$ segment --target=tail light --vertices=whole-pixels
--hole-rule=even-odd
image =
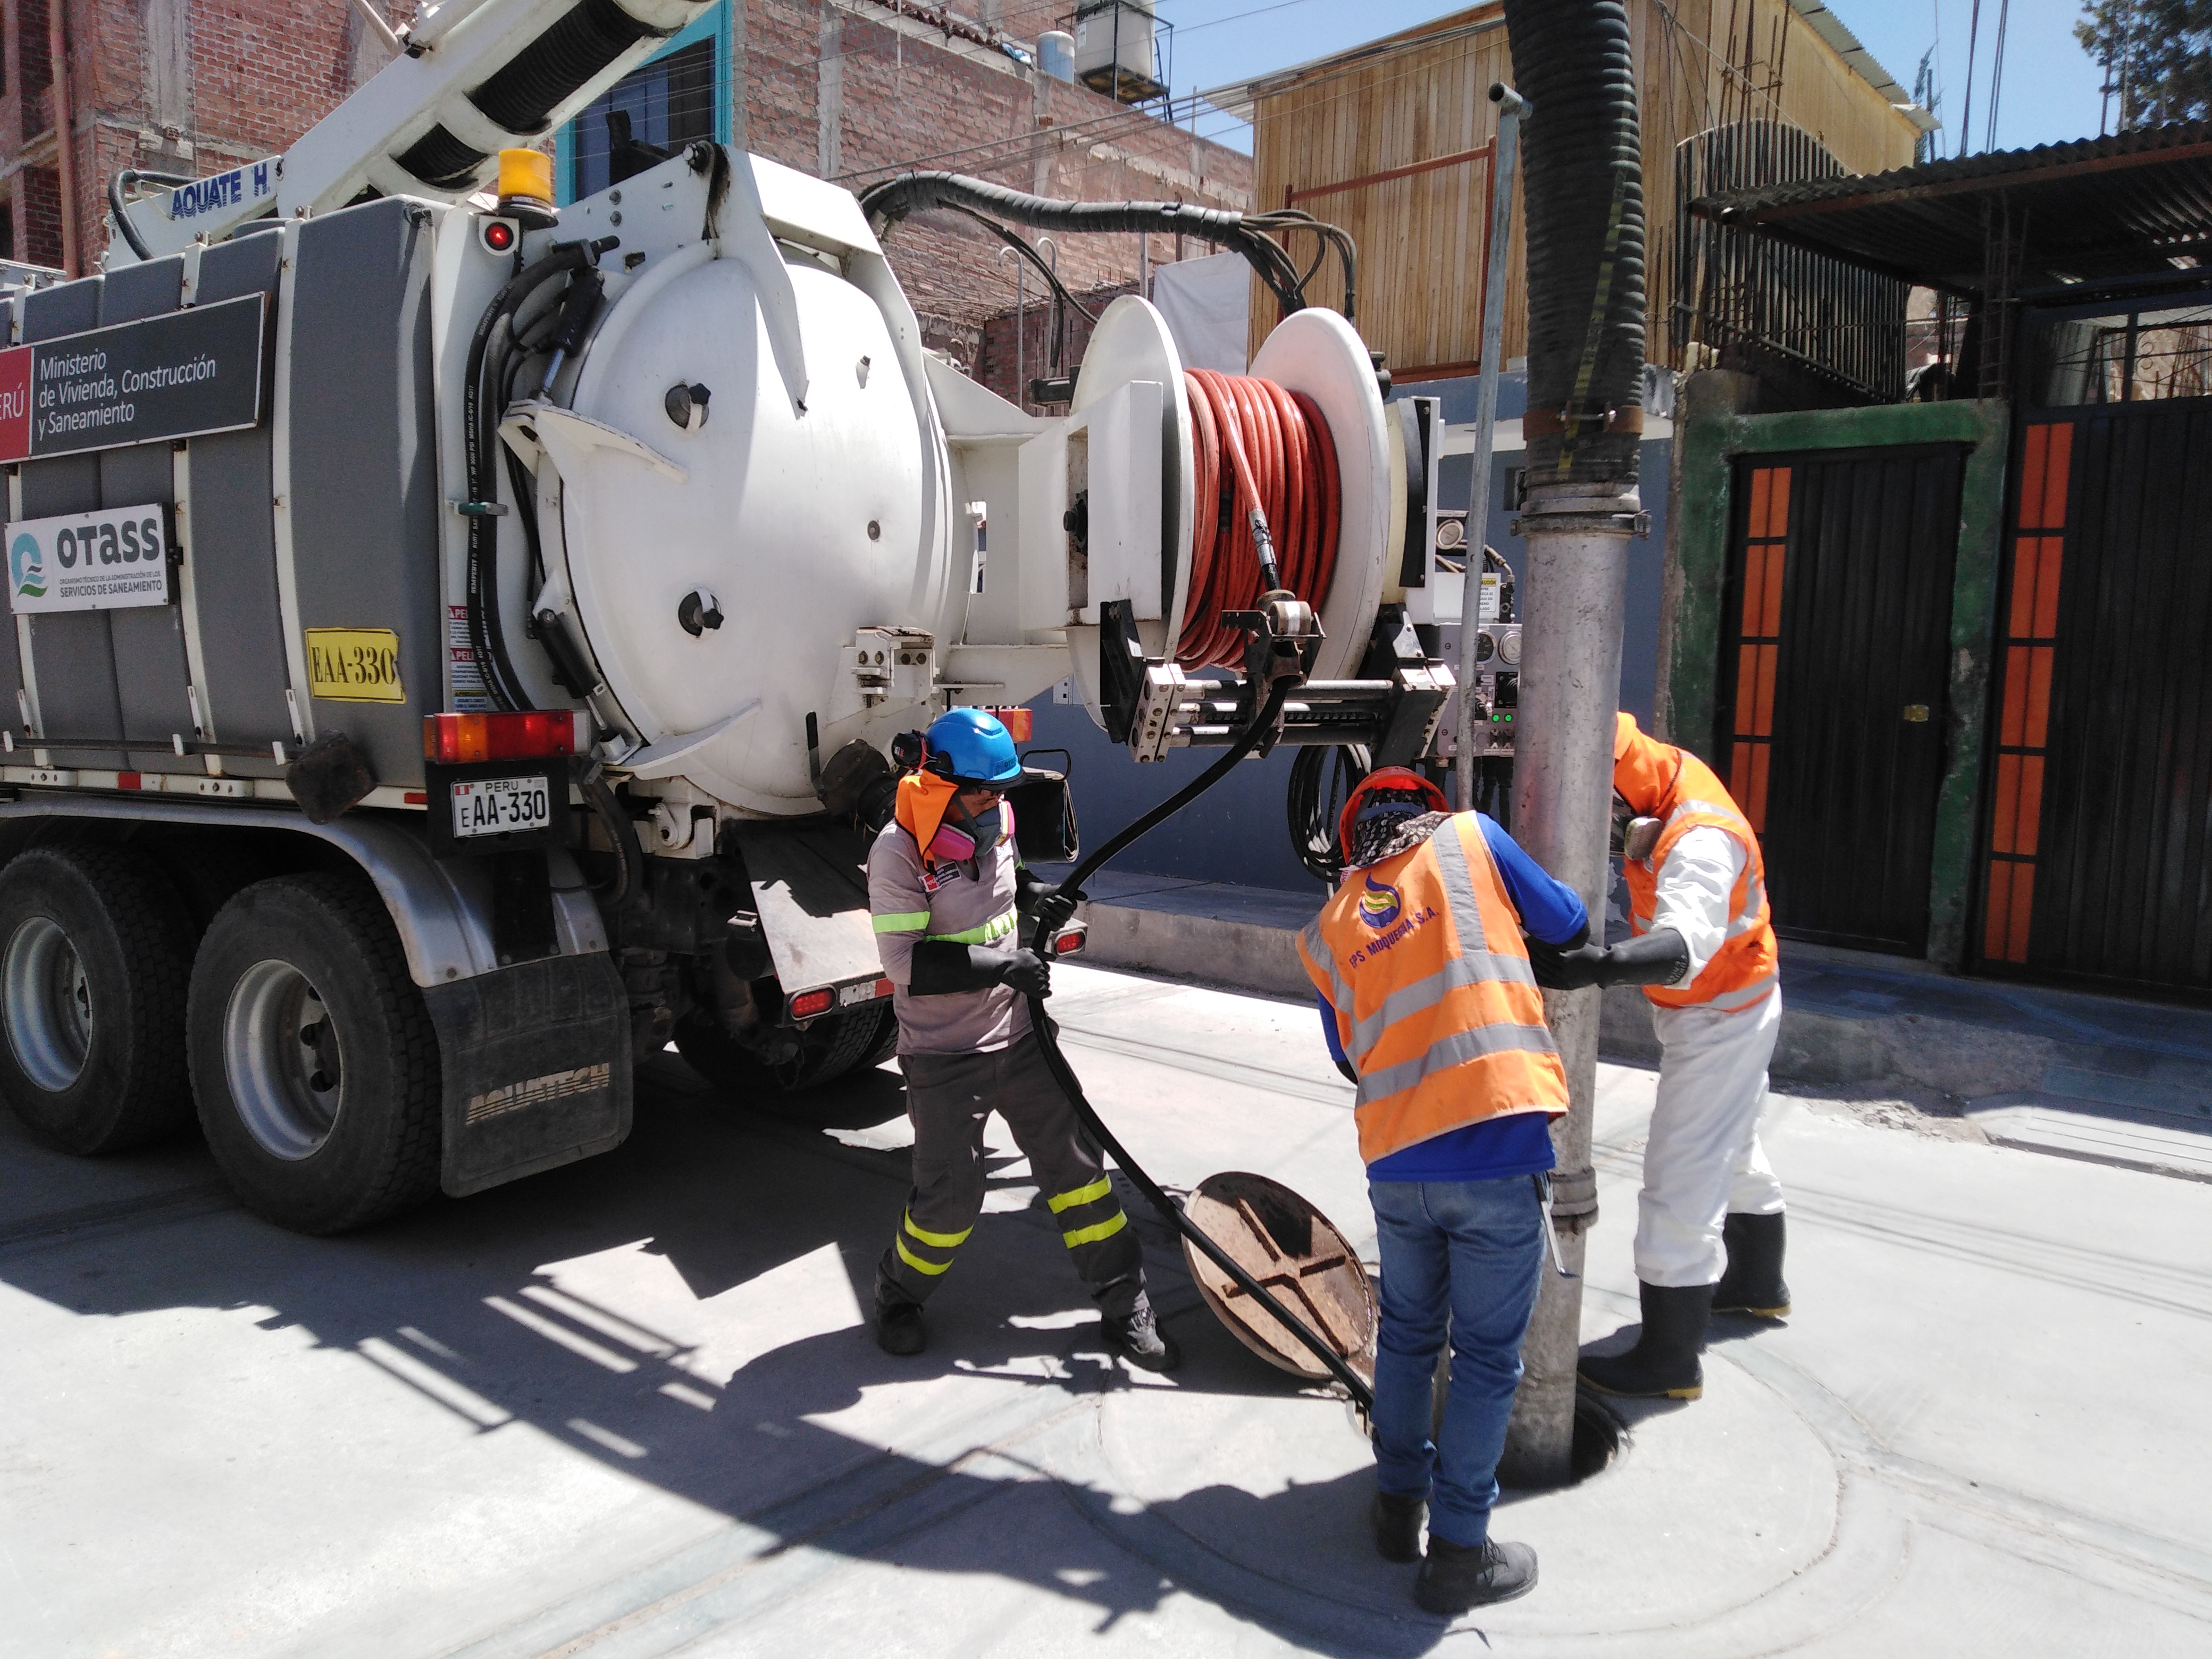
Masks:
[[[1055,954],[1060,956],[1073,954],[1082,950],[1086,940],[1086,933],[1081,929],[1070,929],[1055,936],[1053,944]]]
[[[579,711],[555,710],[502,713],[445,713],[425,717],[422,750],[427,760],[446,764],[514,759],[541,759],[576,754],[588,750],[591,738],[590,715]]]
[[[836,991],[827,988],[804,992],[791,999],[788,1004],[788,1014],[794,1018],[802,1019],[812,1018],[830,1011],[836,1002]]]

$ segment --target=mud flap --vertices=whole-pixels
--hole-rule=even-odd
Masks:
[[[787,829],[768,824],[739,823],[730,831],[746,871],[762,928],[779,979],[788,997],[810,988],[873,981],[882,971],[868,906],[865,871],[869,842],[863,832],[843,825]]]
[[[610,957],[603,953],[550,957],[427,988],[424,994],[439,1039],[443,1080],[442,1190],[460,1197],[609,1150],[622,1143],[632,1125],[633,1091],[630,1029],[624,988]]]

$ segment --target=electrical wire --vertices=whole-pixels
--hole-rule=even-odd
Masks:
[[[1032,1031],[1042,1059],[1087,1132],[1164,1219],[1275,1320],[1342,1384],[1362,1411],[1372,1414],[1372,1389],[1325,1340],[1291,1311],[1188,1218],[1183,1209],[1136,1163],[1098,1115],[1058,1043],[1055,1027],[1040,996],[1028,997]],[[1122,830],[1083,862],[1060,890],[1063,895],[1080,899],[1083,883],[1141,836],[1167,820],[1231,774],[1242,759],[1272,733],[1292,683],[1279,680],[1260,713],[1243,734],[1206,772]],[[1040,915],[1031,946],[1042,956],[1048,950],[1053,931],[1052,918]]]
[[[1337,839],[1337,823],[1345,799],[1371,769],[1371,757],[1365,745],[1302,746],[1292,763],[1286,794],[1286,812],[1291,841],[1302,865],[1311,876],[1333,889],[1342,872],[1342,853]]]
[[[1224,611],[1250,610],[1266,586],[1254,520],[1255,512],[1273,542],[1281,586],[1317,609],[1330,591],[1340,531],[1341,489],[1337,457],[1328,422],[1312,398],[1260,378],[1195,369],[1185,372],[1186,392],[1194,428],[1194,509],[1188,594],[1176,658],[1185,669],[1237,665],[1242,659],[1243,635],[1221,619]]]

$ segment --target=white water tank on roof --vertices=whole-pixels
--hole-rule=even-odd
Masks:
[[[1164,88],[1155,76],[1153,0],[1085,0],[1077,10],[1074,53],[1076,78],[1097,89],[1124,101],[1158,95]]]
[[[1042,73],[1052,78],[1072,83],[1076,79],[1075,63],[1076,43],[1074,35],[1061,30],[1051,30],[1040,34],[1037,42],[1037,64]]]

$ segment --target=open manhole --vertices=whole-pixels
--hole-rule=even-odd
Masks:
[[[1310,1203],[1279,1183],[1256,1174],[1231,1171],[1212,1175],[1200,1184],[1185,1206],[1188,1218],[1289,1311],[1304,1320],[1362,1377],[1372,1379],[1377,1313],[1374,1290],[1348,1241]],[[1182,1247],[1192,1276],[1208,1307],[1244,1346],[1276,1367],[1313,1382],[1332,1381],[1331,1375],[1297,1338],[1186,1239]]]

